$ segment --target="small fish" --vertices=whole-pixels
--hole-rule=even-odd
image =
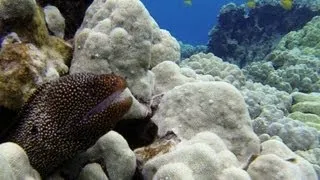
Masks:
[[[192,0],[184,0],[184,4],[188,5],[189,6],[193,5],[192,4]]]
[[[253,9],[256,7],[256,1],[254,0],[247,0],[247,3],[246,4],[248,8]]]
[[[247,161],[246,165],[245,163],[244,166],[241,168],[244,170],[248,170],[249,165],[260,155],[257,154],[252,154]]]
[[[280,4],[282,7],[283,8],[286,10],[291,10],[293,6],[293,0],[280,0]]]
[[[297,163],[297,159],[295,158],[289,158],[285,160],[290,162],[294,163]]]

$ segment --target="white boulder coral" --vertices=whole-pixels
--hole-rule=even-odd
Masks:
[[[152,118],[152,119],[158,127],[158,135],[161,137],[170,131],[174,132],[180,139],[190,139],[198,133],[204,131],[209,131],[215,133],[224,140],[224,142],[231,151],[236,154],[240,161],[245,161],[251,154],[255,154],[259,152],[259,139],[254,133],[251,126],[251,120],[243,98],[239,91],[236,88],[229,84],[224,82],[196,82],[192,83],[188,83],[178,86],[167,92],[165,94],[161,100],[158,110]]]
[[[128,180],[132,178],[136,169],[136,159],[135,155],[128,145],[126,141],[121,135],[114,131],[110,131],[99,139],[92,147],[88,149],[85,153],[91,160],[103,159],[105,165],[108,172],[109,177],[111,180],[118,179]]]
[[[90,163],[92,164],[87,164],[82,170],[80,174],[78,179],[81,180],[89,180],[87,179],[94,180],[108,180],[108,178],[106,174],[104,172],[100,165],[96,163]]]
[[[259,135],[266,133],[272,136],[279,136],[288,147],[293,150],[306,150],[310,148],[317,147],[319,143],[317,130],[302,123],[287,117],[291,108],[293,100],[291,95],[286,92],[277,90],[276,88],[267,85],[263,85],[260,83],[254,83],[250,81],[247,81],[245,86],[241,87],[241,92],[244,97],[250,113],[251,118],[253,119],[252,123],[255,134],[256,133]]]
[[[65,174],[70,178],[74,178],[79,175],[84,178],[90,175],[104,179],[107,177],[102,174],[104,173],[100,165],[94,164],[86,164],[92,162],[101,162],[105,167],[108,173],[108,178],[111,180],[115,180],[119,179],[126,180],[130,180],[134,175],[137,166],[136,161],[136,157],[134,153],[130,148],[127,142],[121,135],[114,131],[110,131],[98,139],[99,140],[85,152],[81,153],[75,157],[71,159],[62,167],[50,178],[55,179],[59,178],[59,172],[63,172]],[[80,168],[84,165],[88,165],[85,168]]]
[[[0,144],[0,168],[1,166],[0,173],[0,178],[3,179],[14,179],[12,180],[18,179],[16,180],[23,179],[27,179],[40,180],[41,178],[38,172],[31,166],[27,155],[25,151],[18,145],[14,143],[8,142]]]
[[[221,173],[219,180],[251,180],[251,178],[247,172],[239,168],[233,167],[229,167],[231,168],[228,168],[222,171],[222,175]]]
[[[61,13],[57,7],[50,5],[48,5],[44,7],[45,20],[49,30],[56,36],[63,39],[64,38],[65,30],[65,20]]]
[[[217,156],[214,150],[209,147],[208,145],[204,144],[198,144],[193,146],[188,146],[175,151],[171,152],[150,160],[146,163],[142,172],[145,179],[151,179],[155,174],[155,172],[163,166],[170,163],[175,163],[182,162],[187,166],[193,171],[193,175],[195,179],[207,179],[215,174],[213,172],[219,169],[219,161],[217,160]]]
[[[220,179],[229,173],[241,171],[241,174],[246,174],[246,180],[250,179],[247,173],[239,168],[240,164],[235,155],[228,150],[221,139],[216,134],[209,132],[200,132],[189,140],[184,140],[171,151],[165,154],[156,156],[150,160],[146,162],[143,168],[142,173],[145,179],[156,179],[157,177],[183,179],[204,179],[202,180],[211,179]],[[181,167],[180,172],[176,171],[177,167]]]
[[[277,110],[282,111],[283,116],[288,114],[289,111],[291,107],[292,101],[291,95],[286,92],[277,90],[276,88],[261,84],[262,83],[254,83],[251,81],[247,81],[244,87],[243,85],[240,90],[245,99],[246,103],[247,103],[250,115],[252,119],[254,119],[260,116],[260,117],[265,116],[272,116],[272,114],[262,114],[265,109],[271,109],[267,107],[269,106],[273,106],[272,107]]]
[[[182,74],[181,69],[176,63],[169,61],[165,61],[161,63],[160,63],[152,69],[153,74],[154,72],[155,78],[155,85],[153,94],[160,94],[168,91],[179,85],[186,84],[184,83],[196,81],[195,80],[195,79],[191,77],[188,77]],[[196,75],[195,72],[194,75]]]
[[[211,53],[206,54],[204,53],[199,53],[194,55],[193,55],[189,58],[184,59],[180,62],[180,66],[183,68],[187,67],[192,69],[198,74],[206,75],[210,75],[214,77],[214,78],[218,80],[227,82],[233,85],[238,88],[239,88],[245,84],[245,80],[246,80],[245,76],[239,67],[233,64],[231,64],[227,62],[225,62],[220,58],[216,56]]]
[[[283,141],[290,149],[294,151],[297,150],[307,150],[312,148],[319,147],[319,134],[317,130],[317,129],[310,127],[307,126],[302,122],[288,118],[284,117],[286,118],[281,118],[279,119],[275,122],[270,123],[268,127],[267,132],[269,135],[274,136],[276,135],[280,137]]]
[[[104,73],[109,73],[114,72],[127,78],[128,85],[133,94],[137,97],[146,101],[150,100],[153,87],[153,75],[148,69],[165,60],[178,61],[180,57],[180,47],[177,41],[167,31],[160,29],[141,2],[138,0],[95,0],[88,9],[82,25],[75,35],[75,51],[70,70],[70,74],[81,72]]]
[[[152,178],[152,180],[163,180],[167,179],[178,180],[195,180],[193,176],[192,171],[188,166],[182,163],[168,163],[168,164],[161,166],[156,173]]]
[[[304,179],[313,180],[317,180],[317,175],[313,167],[309,162],[292,152],[286,145],[279,141],[275,140],[269,140],[261,144],[261,155],[259,156],[249,165],[248,172],[253,180],[300,180]]]

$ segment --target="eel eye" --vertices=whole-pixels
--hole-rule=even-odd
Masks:
[[[36,126],[34,124],[31,129],[31,133],[32,135],[36,135],[38,132],[38,130]]]

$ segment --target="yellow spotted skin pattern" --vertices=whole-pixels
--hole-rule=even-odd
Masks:
[[[77,153],[85,150],[94,144],[96,140],[114,127],[115,125],[129,109],[132,103],[132,97],[125,98],[115,102],[102,111],[94,114],[88,118],[84,118],[88,112],[98,104],[115,92],[123,91],[126,87],[126,81],[121,77],[112,74],[106,75],[98,75],[82,73],[62,77],[56,81],[51,82],[44,84],[31,96],[19,115],[19,123],[5,140],[17,143],[24,148],[28,155],[31,165],[44,177],[48,175],[64,161],[72,157]]]

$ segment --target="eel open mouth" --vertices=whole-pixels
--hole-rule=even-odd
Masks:
[[[121,89],[113,93],[109,96],[107,97],[91,109],[84,117],[84,119],[88,119],[89,118],[93,115],[101,112],[105,110],[110,106],[115,103],[119,102],[125,99],[126,98],[121,96],[122,92],[126,89]]]

